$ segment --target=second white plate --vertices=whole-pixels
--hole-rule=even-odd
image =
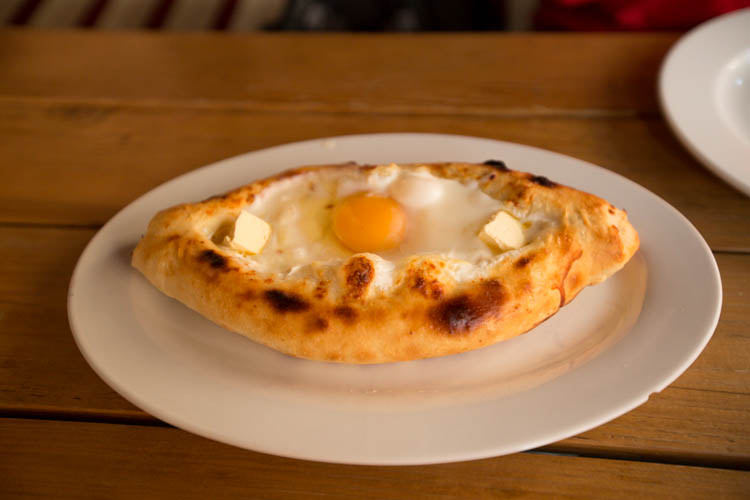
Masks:
[[[706,22],[685,35],[670,51],[662,67],[659,85],[660,98],[666,117],[678,137],[693,154],[717,175],[750,197],[750,7]]]
[[[126,399],[162,420],[200,435],[253,450],[311,460],[364,464],[418,464],[464,460],[517,452],[566,438],[601,424],[645,402],[650,394],[661,390],[687,368],[705,346],[717,323],[721,302],[719,273],[709,248],[688,221],[658,197],[620,176],[573,158],[525,146],[478,138],[428,134],[374,134],[307,141],[250,153],[199,169],[158,187],[126,207],[102,228],[81,256],[70,285],[69,318],[79,348],[95,371]],[[461,160],[480,161],[502,158],[513,169],[530,171],[601,196],[627,211],[642,240],[642,248],[625,268],[604,283],[583,291],[576,299],[548,321],[521,337],[473,352],[436,359],[369,366],[354,366],[308,361],[287,357],[222,329],[154,289],[129,264],[130,253],[154,212],[176,203],[201,199],[296,165],[354,160],[369,163]]]

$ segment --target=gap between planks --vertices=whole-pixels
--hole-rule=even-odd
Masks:
[[[114,108],[119,107],[172,110],[177,109],[269,113],[346,115],[395,116],[431,116],[475,118],[561,118],[584,119],[633,118],[653,118],[660,117],[661,113],[655,110],[650,110],[595,108],[555,108],[542,106],[531,108],[511,108],[495,109],[468,105],[454,106],[427,105],[421,106],[391,105],[371,105],[361,102],[354,102],[339,106],[333,106],[312,102],[290,102],[278,101],[270,104],[266,101],[242,100],[221,100],[212,98],[200,99],[153,99],[131,98],[23,96],[0,95],[0,104],[19,104],[45,106],[49,105]]]
[[[671,456],[656,452],[640,451],[626,451],[610,449],[595,450],[581,448],[577,446],[554,443],[520,453],[540,454],[635,462],[742,471],[750,470],[750,462],[744,460],[718,456]],[[147,414],[110,413],[45,409],[26,411],[18,409],[5,409],[0,411],[0,419],[31,420],[62,422],[76,422],[103,425],[121,425],[180,429]]]
[[[62,230],[95,230],[97,231],[102,228],[104,224],[94,223],[69,224],[57,223],[28,222],[10,221],[0,221],[0,229],[4,228],[13,229],[39,229]]]

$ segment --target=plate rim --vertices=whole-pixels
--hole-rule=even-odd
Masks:
[[[687,369],[701,353],[711,338],[719,320],[723,298],[719,269],[712,251],[699,232],[686,217],[656,194],[619,174],[577,158],[532,146],[487,138],[450,134],[416,133],[377,133],[373,134],[357,134],[318,138],[284,144],[244,153],[203,166],[170,179],[143,194],[117,212],[96,234],[87,245],[77,262],[69,284],[67,309],[71,331],[77,346],[86,361],[100,378],[128,401],[159,419],[196,434],[231,445],[291,458],[337,463],[367,465],[412,465],[453,462],[491,457],[531,449],[575,435],[603,424],[643,404],[651,394],[659,392],[669,385]],[[507,147],[538,151],[573,161],[580,165],[595,169],[626,183],[630,188],[650,197],[664,209],[680,219],[708,258],[711,273],[714,280],[713,311],[701,340],[677,367],[671,368],[671,375],[641,392],[649,392],[643,398],[627,400],[594,418],[590,418],[551,433],[547,431],[536,440],[525,442],[523,446],[511,449],[501,443],[481,450],[470,450],[450,455],[397,457],[385,460],[328,458],[302,453],[290,453],[260,446],[249,447],[217,434],[212,434],[182,418],[178,418],[152,405],[113,380],[84,347],[81,336],[79,321],[76,315],[74,293],[88,255],[106,235],[105,229],[109,227],[130,207],[137,204],[147,197],[156,195],[162,188],[177,181],[218,167],[223,168],[244,157],[258,153],[268,153],[282,148],[310,146],[329,140],[369,140],[405,136],[412,138],[471,140],[486,141],[500,147]]]

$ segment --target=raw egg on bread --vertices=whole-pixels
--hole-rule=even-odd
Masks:
[[[482,191],[475,180],[462,181],[440,177],[418,166],[403,167],[392,164],[366,168],[331,168],[304,174],[278,182],[266,188],[244,209],[268,223],[272,229],[260,252],[249,257],[253,268],[269,272],[303,274],[325,273],[338,267],[355,254],[369,254],[388,270],[378,274],[387,282],[394,280],[394,271],[416,257],[435,256],[477,270],[511,246],[496,244],[488,240],[506,226],[496,228],[480,239],[483,228],[501,211],[512,209]],[[541,225],[535,221],[532,228],[520,230],[522,235],[531,236]]]
[[[332,224],[333,232],[342,244],[354,252],[380,252],[390,250],[399,245],[404,238],[407,225],[407,216],[401,205],[392,198],[375,194],[360,192],[344,198],[336,204],[332,214]]]

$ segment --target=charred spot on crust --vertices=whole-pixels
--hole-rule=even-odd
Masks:
[[[551,188],[558,186],[558,184],[543,176],[530,176],[529,180],[541,186]]]
[[[463,294],[452,298],[443,302],[434,308],[432,312],[432,318],[438,327],[450,334],[461,334],[470,332],[475,329],[483,322],[489,318],[497,315],[504,300],[504,293],[501,284],[497,281],[493,280],[483,283],[479,292],[473,295]]]
[[[227,261],[225,257],[209,249],[202,252],[199,256],[199,260],[208,263],[212,268],[217,269],[226,269],[227,265]]]
[[[412,284],[412,288],[420,293],[427,298],[431,298],[436,300],[442,297],[443,293],[443,288],[439,281],[433,279],[427,280],[421,275],[416,275]]]
[[[367,287],[372,281],[374,273],[374,268],[370,260],[365,257],[355,257],[347,263],[344,270],[346,278],[346,282],[351,296],[357,298],[363,295]]]
[[[320,299],[322,299],[327,295],[328,291],[328,283],[326,282],[319,282],[315,289],[313,293],[315,298]]]
[[[353,322],[356,318],[357,314],[355,310],[351,307],[347,306],[341,306],[334,308],[333,313],[344,321],[349,323]]]
[[[515,267],[520,269],[525,267],[531,262],[531,258],[528,256],[524,256],[517,260],[514,265]]]
[[[468,296],[462,295],[449,300],[440,305],[435,312],[435,319],[440,326],[445,328],[452,334],[466,332],[473,328],[479,317],[473,310]]]
[[[327,329],[329,325],[329,321],[324,318],[319,317],[315,317],[310,320],[309,325],[309,329],[312,331],[323,331]]]
[[[501,171],[506,172],[510,171],[510,170],[503,161],[491,159],[490,159],[488,160],[487,160],[483,163],[484,165],[491,166]]]
[[[264,293],[264,297],[274,309],[280,312],[299,312],[307,310],[310,305],[299,296],[292,293],[284,292],[280,290],[269,290]]]

